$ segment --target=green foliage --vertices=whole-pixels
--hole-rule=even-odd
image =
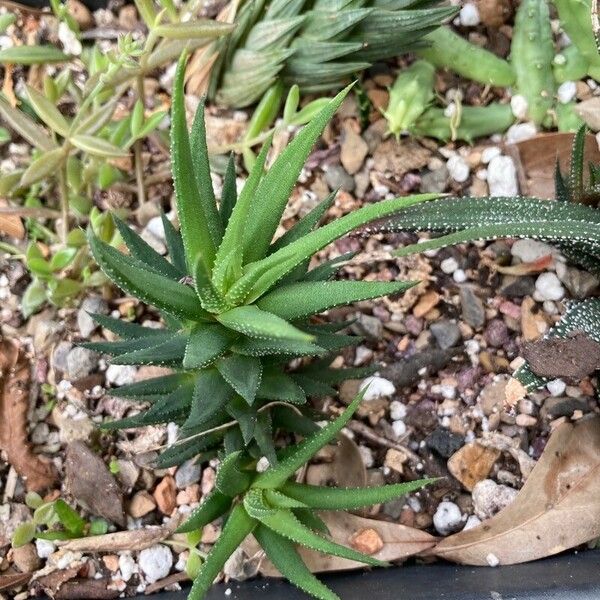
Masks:
[[[21,524],[16,528],[12,538],[12,547],[16,548],[24,545],[35,539],[56,540],[65,540],[104,534],[108,531],[108,523],[103,519],[93,519],[89,522],[82,518],[77,511],[60,498],[51,502],[44,502],[38,494],[29,491],[26,497],[26,503],[34,512],[32,521],[28,521]]]
[[[305,92],[322,92],[341,88],[355,73],[365,70],[374,62],[397,56],[419,46],[421,38],[457,12],[454,7],[436,6],[439,2],[399,1],[381,2],[377,0],[337,0],[333,2],[320,0],[278,0],[268,3],[263,0],[246,0],[236,13],[232,8],[236,30],[226,39],[215,42],[204,55],[208,65],[218,55],[210,76],[209,95],[220,103],[234,107],[243,107],[256,103],[278,78],[287,86],[297,85]]]
[[[137,415],[105,425],[115,430],[174,420],[181,428],[181,439],[159,457],[160,466],[170,466],[196,456],[201,460],[220,455],[221,461],[214,490],[180,529],[190,534],[220,516],[229,513],[222,535],[201,567],[196,555],[188,567],[197,574],[190,598],[202,598],[231,552],[254,530],[268,552],[281,545],[293,557],[293,543],[376,565],[380,562],[334,543],[304,524],[318,522],[308,510],[314,507],[362,506],[406,493],[422,483],[364,490],[342,490],[332,496],[328,489],[288,485],[296,470],[337,435],[359,405],[359,396],[341,416],[317,432],[306,405],[307,396],[335,393],[332,386],[348,377],[364,376],[371,370],[333,369],[328,365],[340,349],[360,339],[335,332],[342,327],[312,325],[310,317],[335,306],[405,291],[413,282],[373,282],[331,281],[339,265],[335,260],[325,268],[308,269],[312,255],[353,229],[414,204],[432,199],[433,195],[404,197],[371,204],[319,228],[319,222],[334,197],[327,199],[278,240],[272,240],[295,183],[312,148],[347,93],[348,88],[324,105],[265,172],[264,168],[269,142],[263,147],[239,196],[225,187],[229,208],[222,210],[212,188],[201,105],[190,134],[185,123],[183,96],[185,56],[178,65],[173,96],[171,146],[180,233],[165,220],[171,261],[167,261],[118,220],[117,225],[130,254],[124,255],[90,230],[89,245],[102,271],[124,290],[159,308],[165,316],[166,329],[151,329],[97,315],[97,323],[121,336],[118,342],[90,342],[86,347],[112,355],[114,364],[166,364],[174,369],[173,374],[118,388],[113,393],[146,405]],[[326,593],[297,561],[288,574],[293,582],[310,591]],[[290,452],[276,449],[279,431],[308,436]],[[291,358],[322,356],[314,365],[300,360],[293,368],[287,365]],[[258,474],[256,465],[261,457],[266,457],[270,468]],[[295,110],[293,98],[287,102],[291,115]]]
[[[386,566],[383,562],[332,541],[318,528],[305,524],[314,521],[305,515],[315,516],[313,511],[354,509],[391,500],[421,488],[433,480],[424,480],[401,484],[367,488],[331,488],[298,484],[292,481],[296,471],[324,446],[333,441],[355,412],[362,399],[362,394],[357,396],[342,414],[318,432],[308,437],[277,463],[261,473],[256,473],[256,463],[239,451],[225,456],[217,473],[216,489],[192,514],[178,531],[191,532],[198,530],[219,516],[229,514],[223,530],[198,572],[189,596],[189,600],[201,600],[209,589],[228,558],[251,532],[275,565],[289,581],[315,598],[336,599],[336,595],[314,577],[303,563],[294,546],[299,545],[318,551],[375,566]]]
[[[534,198],[446,198],[410,208],[380,226],[381,231],[430,231],[444,235],[419,244],[409,245],[395,252],[396,256],[403,256],[460,243],[509,237],[532,238],[555,244],[568,260],[600,276],[600,212],[597,207],[600,196],[599,165],[589,164],[589,176],[585,178],[584,159],[585,127],[581,127],[574,139],[569,173],[562,175],[558,163],[556,170],[556,201],[542,200]],[[560,321],[547,333],[545,337],[566,337],[580,330],[596,341],[600,341],[600,303],[596,297],[570,303]],[[528,390],[532,390],[544,385],[545,379],[535,376],[526,364],[514,374]]]

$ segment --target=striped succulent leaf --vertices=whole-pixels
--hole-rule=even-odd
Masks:
[[[242,5],[236,19],[237,28],[227,42],[219,41],[215,47],[220,56],[212,71],[210,90],[220,103],[235,107],[243,107],[254,103],[281,77],[287,85],[298,84],[304,92],[323,92],[341,88],[348,79],[377,61],[395,56],[422,46],[421,38],[432,31],[456,12],[454,7],[436,6],[437,0],[425,2],[417,0],[281,0],[246,0]]]
[[[90,342],[86,347],[110,355],[113,363],[169,366],[174,374],[118,388],[114,394],[141,402],[139,414],[105,425],[111,429],[128,428],[170,421],[180,424],[182,439],[160,457],[161,466],[173,465],[197,454],[211,455],[223,449],[244,452],[248,457],[277,459],[273,444],[274,432],[283,428],[305,434],[311,423],[305,406],[307,395],[321,396],[335,392],[332,386],[349,376],[358,376],[354,369],[330,369],[331,358],[344,347],[360,342],[360,338],[336,332],[334,328],[310,323],[311,317],[336,306],[403,292],[414,284],[410,282],[361,282],[332,280],[342,262],[333,262],[309,271],[310,258],[318,251],[355,228],[415,203],[434,198],[430,195],[399,198],[372,204],[319,228],[319,222],[334,198],[327,199],[275,242],[273,238],[294,185],[316,140],[349,91],[343,90],[321,110],[280,155],[266,173],[264,167],[270,144],[266,143],[238,197],[235,187],[235,169],[229,168],[220,203],[216,200],[210,176],[202,106],[189,133],[186,125],[183,98],[184,57],[178,66],[173,96],[171,141],[174,178],[180,232],[163,216],[169,258],[160,255],[123,222],[116,222],[129,254],[122,253],[89,232],[90,247],[99,266],[123,290],[158,308],[165,317],[165,329],[152,329],[98,315],[97,323],[121,337],[117,342]],[[319,363],[287,367],[293,357],[319,357]]]
[[[589,164],[589,178],[584,177],[584,147],[586,131],[583,126],[574,137],[569,173],[562,174],[557,164],[555,172],[556,201],[522,197],[506,198],[443,198],[424,204],[407,208],[403,212],[366,229],[370,231],[426,231],[443,235],[421,243],[406,246],[394,252],[398,257],[473,241],[512,237],[537,239],[555,245],[567,259],[595,274],[600,276],[600,211],[597,207],[600,196],[600,173],[598,165]],[[596,341],[600,341],[600,303],[596,297],[577,302],[570,303],[558,324],[548,332],[545,336],[563,338],[580,330]],[[514,375],[529,391],[544,385],[545,380],[532,372],[526,363]]]

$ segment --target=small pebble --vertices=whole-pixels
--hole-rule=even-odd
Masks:
[[[433,523],[435,528],[440,535],[446,536],[458,530],[462,522],[462,515],[459,507],[455,503],[448,501],[443,501],[438,506],[433,518]]]
[[[147,582],[152,583],[167,576],[173,564],[173,557],[169,547],[162,545],[156,545],[142,550],[139,555],[138,562]]]
[[[396,437],[399,438],[405,434],[407,429],[407,428],[405,424],[402,420],[396,420],[392,422],[392,428]]]
[[[512,256],[519,258],[523,262],[533,262],[547,256],[552,256],[556,254],[556,250],[554,249],[548,244],[535,240],[526,238],[517,240],[512,246],[511,251]]]
[[[123,365],[111,364],[107,369],[105,375],[107,383],[117,386],[122,386],[134,383],[137,371],[136,367],[129,365]]]
[[[119,568],[121,573],[121,577],[126,583],[130,579],[135,572],[137,572],[137,565],[135,561],[129,553],[124,553],[119,556]]]
[[[406,405],[399,401],[395,400],[390,403],[390,418],[395,421],[397,420],[401,420],[405,418],[407,414],[407,410]]]
[[[577,92],[577,86],[575,82],[571,81],[564,81],[558,88],[557,92],[557,96],[559,100],[562,104],[567,104],[572,101],[575,97]]]
[[[482,150],[481,159],[481,164],[488,164],[495,157],[500,155],[501,151],[499,147],[495,146],[489,146]]]
[[[517,143],[535,137],[537,134],[537,128],[535,124],[530,122],[520,123],[511,126],[506,133],[506,139],[507,143]]]
[[[512,97],[510,102],[513,115],[517,118],[523,120],[527,117],[528,105],[527,99],[523,95],[517,94]]]
[[[566,385],[564,381],[560,379],[556,379],[546,383],[546,387],[550,394],[554,397],[559,397],[564,393],[566,389]]]
[[[448,160],[446,165],[451,178],[460,183],[464,182],[468,179],[470,172],[470,168],[467,162],[459,155],[452,155]]]
[[[457,269],[453,274],[453,280],[458,283],[463,283],[467,280],[467,276],[466,272],[462,269]]]
[[[486,561],[490,567],[495,567],[499,565],[500,563],[499,559],[492,553],[489,553],[486,557]]]
[[[516,168],[513,159],[507,156],[496,156],[490,162],[488,168],[488,176],[487,180],[491,196],[517,196],[519,190],[518,185]]]
[[[377,376],[373,376],[365,379],[361,384],[359,390],[361,391],[366,389],[364,396],[364,401],[374,400],[379,398],[392,396],[396,390],[394,384],[390,381],[384,378]]]
[[[440,263],[440,267],[443,272],[447,274],[451,274],[458,269],[459,266],[457,261],[454,257],[450,257],[445,259]]]
[[[550,300],[555,301],[560,300],[565,296],[565,291],[558,277],[554,272],[547,272],[540,274],[535,283],[536,292],[541,300]]]
[[[461,9],[459,15],[460,22],[462,26],[468,27],[472,27],[477,26],[480,22],[480,17],[478,9],[476,5],[468,1]]]
[[[55,550],[55,546],[53,542],[48,540],[40,539],[39,538],[35,540],[36,549],[37,553],[40,558],[44,559],[48,558],[52,554],[53,554]]]

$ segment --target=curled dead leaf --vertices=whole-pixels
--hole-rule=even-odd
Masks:
[[[493,562],[502,565],[520,563],[546,557],[600,537],[600,418],[595,417],[572,424],[566,422],[554,431],[542,455],[522,489],[511,504],[495,516],[475,528],[457,533],[441,541],[430,553],[442,558],[464,564],[477,565],[487,565]]]
[[[16,344],[7,339],[2,339],[0,343],[0,446],[6,452],[9,462],[24,479],[28,490],[41,491],[53,485],[56,480],[56,472],[54,466],[48,461],[33,453],[28,441],[27,424],[27,415],[29,406],[28,397],[30,381],[30,365],[24,354],[20,352]]]

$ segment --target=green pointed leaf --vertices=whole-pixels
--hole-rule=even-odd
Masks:
[[[258,542],[265,551],[268,557],[281,574],[297,587],[306,593],[321,600],[340,600],[338,596],[331,591],[312,574],[303,562],[296,550],[292,542],[261,525],[255,529],[254,534]]]
[[[197,325],[190,333],[187,344],[183,364],[185,369],[192,369],[203,368],[225,353],[233,343],[235,336],[231,331],[217,324]]]
[[[81,516],[62,499],[59,499],[54,502],[54,510],[61,524],[68,532],[73,534],[78,537],[83,535],[87,523]]]
[[[112,364],[125,365],[147,365],[166,366],[180,368],[183,362],[187,340],[185,335],[175,334],[169,339],[161,343],[142,349],[116,356],[112,360]]]
[[[283,355],[298,356],[318,356],[326,353],[325,349],[313,343],[274,338],[252,338],[244,337],[232,346],[232,351],[242,355],[253,356]]]
[[[141,337],[145,337],[160,336],[165,334],[165,330],[152,327],[147,327],[140,324],[127,321],[121,319],[117,319],[98,313],[89,313],[95,322],[102,327],[116,334],[125,339],[135,339]]]
[[[433,194],[422,194],[387,200],[365,206],[308,234],[302,238],[280,249],[266,258],[250,264],[244,268],[244,275],[231,289],[227,295],[227,299],[235,303],[242,301],[249,303],[257,299],[272,287],[275,283],[296,266],[330,243],[356,228],[416,204],[434,199],[439,195]]]
[[[257,202],[252,205],[249,212],[247,224],[244,233],[244,258],[247,263],[258,260],[265,256],[298,177],[312,148],[325,127],[339,107],[349,91],[351,86],[338,94],[295,138],[278,157],[260,183],[256,191],[256,197],[261,198],[269,198],[269,202]]]
[[[227,225],[233,210],[237,202],[237,191],[236,174],[235,155],[231,152],[228,162],[223,182],[223,187],[219,211],[224,228]]]
[[[222,461],[217,472],[215,483],[216,489],[223,494],[232,498],[246,491],[252,480],[252,473],[242,470],[241,465],[242,452],[235,452],[226,456]]]
[[[241,441],[235,429],[229,430],[230,437],[227,441],[231,447],[238,447],[238,441],[240,450],[249,445],[254,438],[257,421],[257,414],[256,410],[240,397],[236,395],[230,402],[227,407],[227,411],[237,423],[241,434]],[[228,447],[227,452],[231,451]]]
[[[172,340],[175,334],[173,331],[158,330],[159,335],[138,337],[137,338],[121,340],[112,342],[107,341],[93,342],[85,342],[79,345],[84,348],[100,353],[116,356],[127,354],[156,347],[160,344]]]
[[[155,35],[160,38],[186,40],[195,39],[206,40],[207,44],[212,39],[225,35],[233,30],[234,25],[213,20],[195,18],[194,20],[186,22],[161,24],[153,28]]]
[[[333,488],[301,484],[288,481],[282,486],[281,490],[286,496],[299,501],[314,509],[321,510],[350,510],[387,502],[422,488],[427,485],[436,481],[435,479],[427,479],[404,483],[374,487],[360,488]]]
[[[262,364],[258,358],[233,354],[233,355],[220,359],[215,363],[218,370],[227,383],[250,405],[254,402],[261,379],[262,375]]]
[[[49,45],[35,45],[31,46],[17,46],[0,50],[0,64],[8,64],[31,65],[64,62],[70,61],[71,57],[65,54],[56,47]]]
[[[273,369],[269,372],[265,373],[261,381],[260,387],[257,392],[257,397],[271,400],[275,400],[297,404],[304,404],[306,401],[306,396],[303,390],[292,378],[278,370]]]
[[[54,131],[63,137],[67,136],[69,132],[69,125],[67,121],[56,107],[54,102],[51,101],[45,96],[32,87],[28,85],[26,87],[29,99],[33,108],[42,121]]]
[[[125,158],[129,156],[129,152],[101,138],[84,134],[78,134],[70,137],[70,142],[77,148],[92,155],[104,158]]]
[[[279,463],[277,467],[271,468],[258,476],[252,487],[271,489],[280,487],[288,479],[304,464],[323,447],[329,443],[343,429],[359,406],[364,394],[364,389],[350,404],[342,414],[319,431],[296,446],[295,451],[283,461]]]
[[[201,529],[206,525],[212,522],[227,512],[232,504],[231,498],[214,489],[202,502],[197,508],[193,510],[188,519],[176,529],[176,533],[186,533]]]
[[[3,121],[7,124],[32,145],[37,148],[44,151],[50,151],[56,148],[56,144],[50,137],[45,129],[39,125],[24,112],[12,107],[6,100],[0,97],[0,115]]]
[[[161,217],[165,234],[166,243],[170,259],[174,267],[177,269],[181,276],[185,275],[186,271],[185,253],[182,238],[171,222],[163,212],[161,212]]]
[[[182,373],[176,373],[168,375],[162,376],[140,381],[119,387],[111,391],[111,394],[122,398],[143,399],[147,397],[162,396],[169,395],[175,391],[183,384],[190,380],[190,375]]]
[[[276,465],[278,461],[273,439],[274,435],[273,434],[272,422],[270,414],[268,411],[258,412],[254,436],[254,438],[262,455],[267,458],[270,465]]]
[[[331,541],[315,533],[301,524],[291,511],[286,509],[277,509],[271,514],[258,517],[260,522],[274,532],[288,539],[293,542],[314,550],[360,562],[373,566],[387,566],[387,563],[356,551]]]
[[[177,316],[194,320],[206,320],[210,317],[203,309],[197,296],[193,289],[185,285],[173,281],[161,275],[145,269],[142,263],[124,255],[99,239],[90,230],[88,237],[90,248],[96,260],[106,275],[114,281],[123,290],[160,309]]]
[[[213,546],[200,570],[199,574],[193,584],[187,600],[202,600],[229,557],[255,528],[256,522],[249,517],[241,505],[235,505],[217,541]]]
[[[43,153],[30,164],[23,174],[19,183],[21,187],[26,188],[39,181],[48,177],[53,178],[58,170],[65,161],[67,157],[63,148],[57,148]]]
[[[209,169],[207,165],[208,157],[202,155],[206,139],[202,139],[203,129],[203,104],[199,108],[200,114],[195,118],[198,123],[195,127],[193,153],[186,121],[184,95],[184,82],[186,59],[185,53],[179,60],[173,89],[171,137],[171,150],[173,177],[181,232],[183,240],[188,268],[193,273],[197,263],[200,259],[209,273],[222,235],[220,219],[216,206]],[[199,183],[204,187],[200,190]]]
[[[278,288],[259,299],[256,305],[261,309],[272,313],[291,321],[322,312],[336,306],[348,304],[403,292],[414,286],[418,282],[373,282],[351,281],[336,281],[334,282],[318,282],[298,283]]]
[[[328,526],[311,508],[296,508],[291,510],[298,520],[306,527],[316,532],[320,532],[329,535],[330,533]]]
[[[181,276],[179,270],[157,252],[125,223],[120,219],[113,216],[113,219],[119,231],[132,256],[142,262],[147,269],[152,270],[173,280],[178,281]]]
[[[248,306],[241,306],[221,314],[216,317],[219,322],[230,329],[251,337],[264,338],[286,339],[291,341],[310,342],[314,337],[303,332],[279,317],[263,310],[253,305]]]
[[[285,495],[282,491],[268,489],[263,491],[264,498],[269,505],[275,508],[307,508],[307,505],[298,500]]]
[[[182,427],[182,435],[187,435],[193,429],[207,424],[218,412],[224,408],[233,395],[232,391],[223,379],[216,369],[205,369],[200,372],[196,378],[192,401],[192,406],[188,417]]]

